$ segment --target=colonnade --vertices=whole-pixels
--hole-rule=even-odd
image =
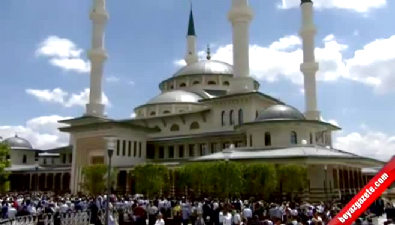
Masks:
[[[10,182],[10,191],[43,191],[68,192],[70,188],[69,189],[70,181],[70,172],[34,172],[32,173],[14,173],[10,174],[9,178]]]

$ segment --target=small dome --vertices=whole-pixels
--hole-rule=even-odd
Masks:
[[[11,149],[33,149],[32,144],[31,146],[30,142],[25,139],[21,138],[16,135],[15,137],[8,138],[3,141],[4,144],[8,144],[9,145]]]
[[[304,116],[300,111],[293,107],[286,105],[273,105],[264,110],[260,112],[256,120],[256,121],[275,120],[305,120]]]
[[[233,66],[227,63],[215,60],[203,60],[186,66],[182,68],[176,73],[172,76],[174,77],[186,75],[197,75],[216,74],[233,75]]]
[[[198,101],[203,99],[202,97],[194,93],[182,90],[174,90],[172,91],[164,92],[148,101],[147,104],[167,103],[178,103],[182,102],[187,103],[197,103]]]

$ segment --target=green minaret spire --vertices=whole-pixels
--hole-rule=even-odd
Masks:
[[[189,19],[188,30],[187,36],[196,36],[195,32],[194,21],[192,7],[192,3],[191,1],[191,6]]]

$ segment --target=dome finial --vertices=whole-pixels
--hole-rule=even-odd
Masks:
[[[211,54],[210,45],[207,45],[207,57],[206,55],[207,60],[210,60],[211,58]]]

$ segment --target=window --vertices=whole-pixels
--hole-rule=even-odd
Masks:
[[[225,86],[229,86],[230,85],[229,81],[224,81],[223,84]]]
[[[138,157],[140,157],[141,159],[142,153],[142,144],[143,143],[139,142],[139,152]]]
[[[186,83],[182,83],[178,86],[181,87],[186,87]]]
[[[198,81],[193,81],[193,85],[197,85],[201,83]]]
[[[232,109],[229,114],[229,123],[230,125],[234,125],[234,112]]]
[[[174,86],[172,85],[171,84],[170,89],[174,89]]]
[[[238,124],[241,125],[243,124],[243,110],[241,109],[239,109],[238,114]]]
[[[146,158],[149,159],[154,159],[155,157],[155,145],[149,144],[147,146],[147,153]]]
[[[67,155],[65,154],[62,155],[62,160],[63,164],[66,164],[66,159]]]
[[[128,156],[131,157],[131,152],[132,142],[130,141],[128,141]]]
[[[228,142],[224,142],[222,147],[224,148],[222,149],[227,149],[230,145],[230,143]]]
[[[214,153],[218,151],[217,146],[218,146],[217,143],[211,143],[211,153]]]
[[[249,144],[251,148],[253,145],[252,135],[250,135],[249,138]]]
[[[161,146],[159,148],[159,159],[164,159],[164,148],[165,147]]]
[[[55,159],[53,158],[51,158],[51,164],[55,164]]]
[[[8,153],[6,156],[6,160],[10,160],[10,155]],[[35,160],[38,161],[38,158]]]
[[[126,140],[123,140],[122,152],[122,156],[125,156],[126,154]]]
[[[155,126],[154,129],[158,130],[158,132],[161,132],[161,128],[159,126]]]
[[[138,142],[134,141],[133,152],[133,156],[136,157],[137,155],[137,143]]]
[[[155,110],[154,112],[153,110],[151,113],[150,111],[150,116],[155,116],[156,114]]]
[[[180,129],[178,125],[177,124],[173,124],[170,129],[170,131],[175,132],[175,131],[179,131]]]
[[[311,132],[309,135],[310,144],[313,144],[313,136]]]
[[[214,81],[210,81],[206,84],[211,85],[216,85],[216,82]]]
[[[173,157],[174,159],[174,146],[169,146],[168,149],[168,158],[172,159]]]
[[[291,133],[290,140],[291,144],[297,144],[297,133],[295,131],[291,131]]]
[[[200,156],[203,156],[207,154],[207,145],[205,144],[200,144]]]
[[[226,124],[226,120],[225,115],[226,117],[225,113],[226,115],[225,111],[222,111],[221,118],[221,122],[222,126],[225,126]]]
[[[170,111],[169,110],[165,110],[164,112],[163,110],[163,114],[170,114]]]
[[[271,136],[269,132],[265,132],[264,138],[265,144],[265,146],[271,146]]]
[[[46,165],[47,163],[47,159],[45,157],[43,160],[43,164]]]
[[[256,110],[256,116],[255,114],[256,118],[258,118],[259,114],[258,110]]]
[[[190,129],[193,130],[201,128],[200,127],[198,122],[194,122],[190,124]]]
[[[179,158],[183,158],[184,156],[184,145],[179,145],[179,149],[178,147],[179,153]]]
[[[27,156],[25,155],[23,155],[23,159],[22,162],[23,164],[27,163]]]
[[[194,144],[190,144],[189,147],[189,157],[194,157],[195,145]]]
[[[69,163],[72,163],[72,153],[70,153],[69,156]]]
[[[120,140],[117,140],[116,153],[116,155],[119,155],[120,153]]]

